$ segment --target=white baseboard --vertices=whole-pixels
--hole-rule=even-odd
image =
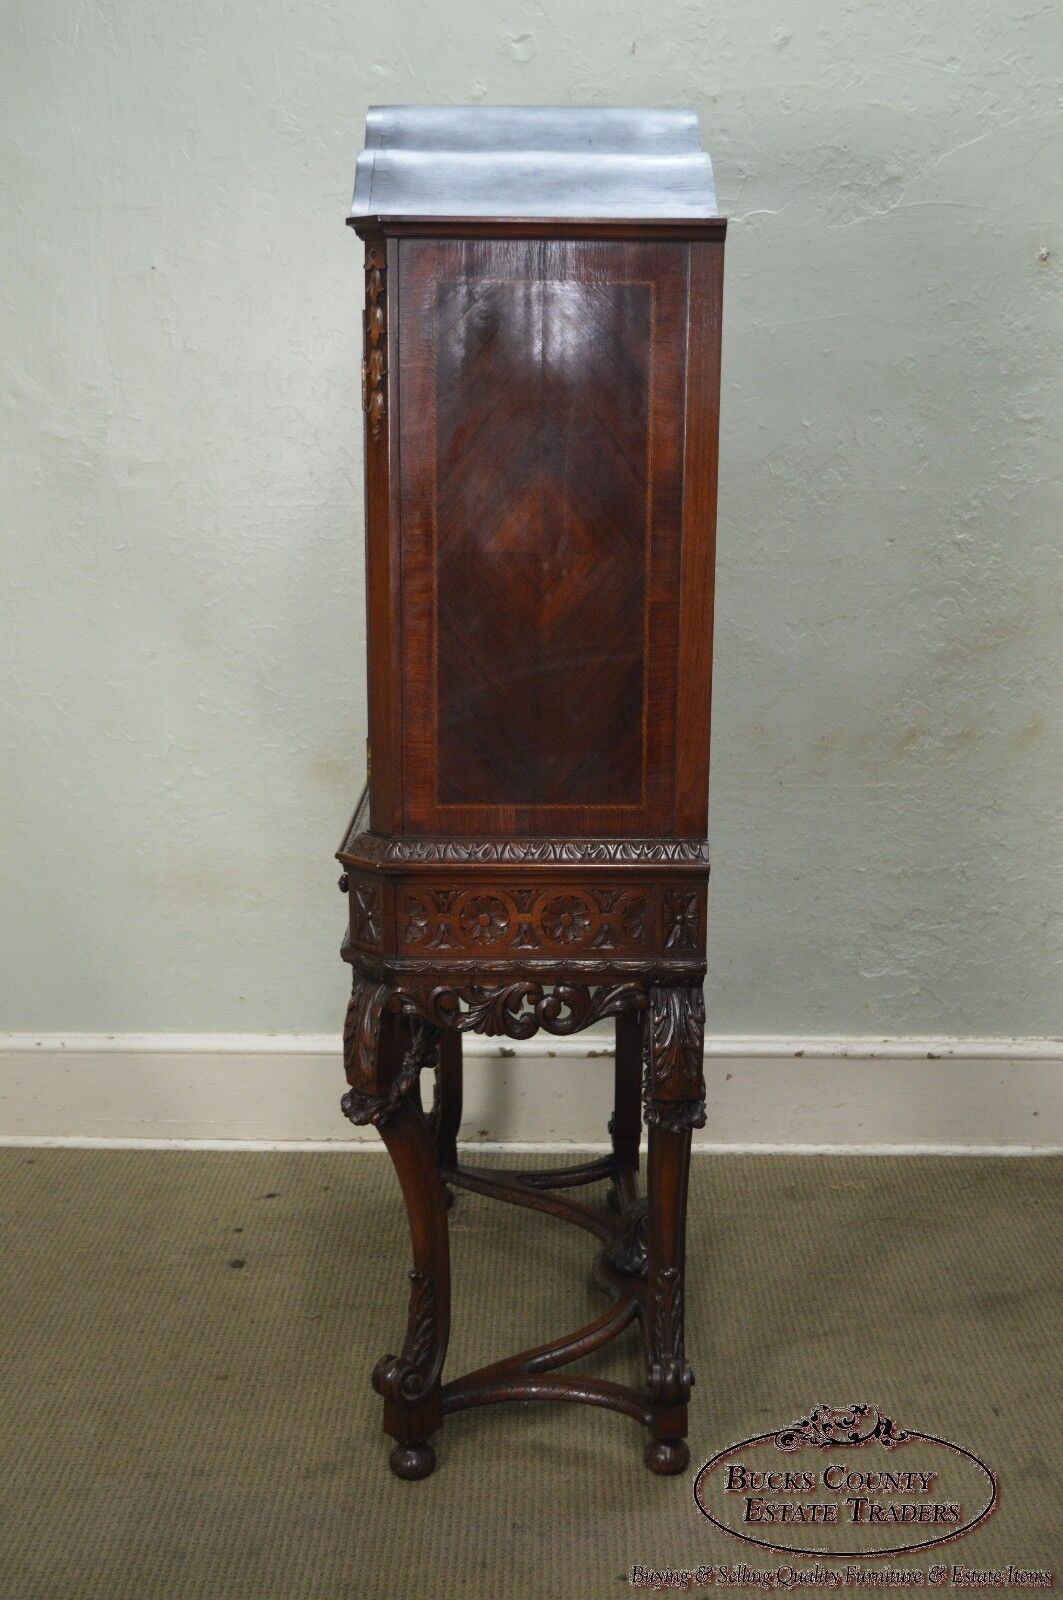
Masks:
[[[1063,1041],[1041,1039],[715,1036],[706,1043],[707,1123],[694,1139],[705,1150],[1045,1153],[1063,1150]],[[341,1117],[337,1103],[343,1084],[338,1041],[333,1035],[8,1035],[0,1035],[0,1143],[288,1148],[381,1148],[374,1129],[352,1129]],[[489,1148],[560,1149],[601,1145],[609,1111],[612,1083],[611,1038],[589,1034],[567,1040],[541,1036],[516,1044],[467,1035],[464,1140]]]

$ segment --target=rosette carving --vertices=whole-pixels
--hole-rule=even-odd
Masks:
[[[572,944],[582,942],[591,927],[591,912],[588,903],[582,896],[570,894],[554,897],[543,906],[540,920],[543,931],[550,940],[559,944]]]
[[[472,944],[493,945],[504,939],[510,926],[510,915],[506,902],[497,895],[473,895],[464,901],[458,914],[457,921],[458,928],[464,940]]]

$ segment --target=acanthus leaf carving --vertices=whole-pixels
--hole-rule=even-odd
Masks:
[[[421,1018],[407,1018],[408,1040],[399,1068],[389,1083],[381,1085],[379,1071],[380,1030],[385,1013],[399,1009],[398,996],[388,985],[371,983],[355,974],[344,1026],[343,1043],[345,1071],[350,1086],[341,1099],[341,1112],[355,1125],[372,1125],[381,1129],[397,1111],[424,1068],[434,1066],[437,1059],[438,1037],[436,1030]]]
[[[371,1092],[376,1085],[378,1043],[381,1020],[391,994],[387,985],[372,982],[354,974],[351,995],[346,1012],[343,1035],[343,1056],[348,1083],[360,1092]]]
[[[423,1398],[435,1381],[439,1361],[435,1288],[432,1279],[426,1272],[414,1269],[409,1274],[411,1289],[407,1320],[407,1331],[401,1355],[385,1355],[375,1366],[372,1379],[373,1385],[378,1393],[394,1402],[415,1402]]]
[[[703,1095],[700,1099],[685,1101],[668,1101],[647,1099],[645,1106],[645,1119],[648,1125],[655,1126],[668,1133],[679,1133],[704,1127],[706,1120],[706,1104]]]
[[[694,1374],[684,1355],[683,1324],[683,1286],[682,1273],[678,1267],[671,1265],[657,1273],[653,1288],[652,1331],[652,1355],[648,1375],[648,1386],[652,1400],[658,1404],[683,1404],[688,1401],[694,1382]]]
[[[643,1044],[644,1083],[643,1102],[646,1122],[667,1132],[676,1133],[703,1126],[706,1118],[703,1060],[704,1040],[704,997],[700,985],[653,986]]]
[[[625,1208],[618,1235],[605,1249],[606,1260],[622,1274],[645,1280],[647,1276],[648,1256],[648,1203],[645,1197],[640,1197]]]

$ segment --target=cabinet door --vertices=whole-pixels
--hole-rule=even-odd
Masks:
[[[399,385],[404,814],[408,830],[460,834],[661,834],[673,826],[686,360],[688,247],[682,242],[403,239],[400,244]]]

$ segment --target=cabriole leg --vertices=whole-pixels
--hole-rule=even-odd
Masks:
[[[452,1171],[457,1165],[457,1139],[461,1123],[463,1104],[463,1080],[462,1035],[457,1029],[445,1028],[440,1033],[439,1058],[436,1073],[436,1095],[434,1137],[439,1166],[445,1171]],[[454,1190],[446,1185],[447,1206],[454,1202]]]
[[[608,1198],[614,1210],[622,1211],[633,1204],[638,1196],[639,1150],[642,1123],[640,1101],[643,1026],[641,1016],[634,1012],[623,1012],[617,1015],[614,1078],[614,1107],[609,1126],[615,1171]]]
[[[425,1478],[436,1465],[430,1438],[442,1421],[441,1376],[448,1340],[450,1307],[449,1250],[445,1195],[433,1145],[417,1094],[417,1078],[426,1058],[423,1024],[410,1024],[395,1011],[396,1000],[386,986],[372,985],[356,978],[345,1034],[345,1061],[350,1089],[343,1099],[343,1111],[354,1123],[373,1123],[379,1130],[397,1171],[407,1210],[413,1254],[406,1336],[400,1355],[385,1355],[375,1366],[372,1382],[384,1401],[384,1428],[396,1441],[390,1456],[390,1466],[399,1478]]]
[[[688,1464],[687,1407],[695,1377],[685,1357],[684,1324],[685,1229],[691,1133],[705,1121],[703,1062],[704,1003],[700,987],[654,987],[646,1023],[645,1110],[649,1126],[647,1330],[650,1354],[648,1380],[652,1412],[651,1437],[646,1449],[646,1463],[655,1473],[672,1474],[683,1471]]]
[[[415,1091],[416,1101],[426,1118],[428,1130],[439,1168],[444,1171],[456,1164],[456,1135],[461,1115],[461,1071],[460,1036],[442,1030],[412,1015],[409,1020],[411,1032],[410,1049],[419,1051],[422,1071],[431,1071],[433,1084],[430,1110],[425,1115],[423,1094],[419,1076]],[[454,1204],[455,1192],[449,1183],[444,1183],[444,1195],[448,1209]],[[453,1064],[455,1040],[457,1044],[457,1079],[456,1084]]]

